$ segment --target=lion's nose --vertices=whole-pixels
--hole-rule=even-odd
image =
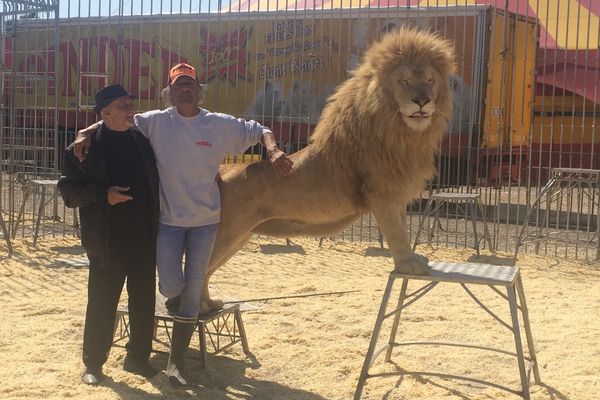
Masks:
[[[415,104],[419,105],[421,108],[427,104],[431,101],[431,98],[429,97],[416,97],[412,98],[412,100]]]

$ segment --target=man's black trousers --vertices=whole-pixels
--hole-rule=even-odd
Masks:
[[[130,340],[126,347],[128,355],[143,360],[147,360],[151,352],[154,327],[156,268],[154,262],[141,261],[129,256],[107,266],[94,261],[94,257],[90,257],[90,265],[88,285],[88,300],[85,323],[83,347],[83,361],[87,368],[100,369],[106,361],[112,344],[116,312],[121,292],[127,277],[128,305],[130,328]]]

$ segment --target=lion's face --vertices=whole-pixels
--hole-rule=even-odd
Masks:
[[[446,85],[439,73],[431,66],[420,64],[419,66],[409,63],[404,63],[397,66],[392,72],[387,79],[386,89],[396,101],[403,120],[407,126],[417,131],[425,131],[431,124],[432,115],[436,112],[436,102],[438,91],[442,83]]]

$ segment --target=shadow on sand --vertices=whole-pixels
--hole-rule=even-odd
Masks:
[[[302,246],[294,244],[287,245],[269,244],[261,244],[260,247],[261,252],[265,254],[297,254],[306,255],[306,254]]]
[[[172,386],[165,374],[161,372],[149,381],[160,393],[147,392],[139,388],[133,388],[123,382],[117,382],[108,377],[102,382],[102,386],[110,389],[124,399],[186,399],[195,398],[200,399],[223,400],[235,398],[270,400],[327,400],[323,397],[307,391],[272,382],[249,377],[247,371],[260,368],[260,364],[253,355],[247,356],[245,360],[231,358],[235,355],[225,356],[219,356],[209,355],[207,371],[201,370],[199,361],[194,357],[199,357],[199,351],[190,349],[186,362],[187,374],[191,387],[177,388]],[[151,356],[150,364],[158,368],[163,368],[167,363],[168,354],[156,353]]]
[[[383,249],[379,247],[368,247],[365,251],[365,256],[370,257],[382,257],[391,258],[391,256],[388,249],[384,248]]]
[[[75,245],[73,246],[58,246],[50,247],[50,250],[60,253],[72,255],[84,255],[85,251],[81,245]]]
[[[394,362],[392,362],[395,366],[396,372],[373,374],[382,377],[400,375],[395,384],[383,395],[382,399],[387,400],[398,394],[397,391],[401,391],[401,387],[405,377],[410,376],[424,385],[431,385],[446,390],[452,395],[461,399],[466,400],[472,399],[474,396],[472,389],[482,389],[486,387],[493,387],[516,395],[516,398],[520,398],[520,388],[512,388],[489,381],[470,378],[462,376],[432,373],[420,371],[407,371]],[[550,400],[572,400],[557,389],[544,383],[534,384],[532,379],[530,383],[530,393],[534,393],[540,391],[547,391]],[[486,398],[493,399],[493,397],[479,394],[476,398]]]

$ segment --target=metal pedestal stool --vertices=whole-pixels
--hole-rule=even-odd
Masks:
[[[54,215],[57,215],[57,199],[56,194],[58,180],[32,180],[24,184],[24,195],[20,210],[15,223],[12,234],[13,238],[16,236],[17,229],[20,223],[23,222],[25,208],[28,200],[32,194],[37,192],[38,188],[41,188],[41,195],[37,213],[33,238],[33,246],[36,246],[39,234],[39,230],[42,216],[45,214],[46,205],[52,201],[54,201]],[[52,192],[47,201],[46,199],[48,187],[52,189]]]
[[[575,239],[566,237],[558,228],[560,221],[561,214],[566,217],[567,230],[571,222],[570,217],[574,190],[577,190],[578,202],[577,200],[578,214],[584,214],[583,207],[584,198],[588,199],[587,222],[583,222],[588,229],[584,232],[588,236],[585,241],[589,245],[596,241],[596,259],[600,260],[600,170],[588,169],[554,168],[550,172],[550,179],[541,190],[529,209],[518,236],[515,253],[516,256],[520,247],[531,242],[535,242],[535,252],[539,252],[540,241],[546,238],[566,242],[581,242],[579,235]],[[556,205],[555,211],[557,216],[555,229],[551,229],[550,222],[550,214],[554,200]],[[534,214],[537,218],[537,223],[532,233],[528,229]],[[593,219],[594,208],[597,213],[595,217],[595,231],[590,231]],[[562,203],[566,196],[568,211],[562,211]],[[577,220],[578,229],[581,221]],[[546,206],[542,211],[542,204]]]
[[[226,301],[224,307],[198,316],[196,328],[198,334],[201,369],[207,369],[207,352],[217,354],[234,345],[240,343],[246,355],[251,355],[241,315],[242,307],[247,306],[247,310],[256,309],[249,305],[237,303],[233,304]],[[170,346],[173,317],[168,314],[164,304],[166,299],[158,293],[156,300],[155,313],[155,341],[167,348],[166,350],[153,349],[153,352],[168,353]],[[118,344],[129,337],[129,315],[127,306],[118,308],[115,321],[113,345]],[[157,339],[157,329],[163,329],[166,334],[168,343],[163,343]]]
[[[444,204],[451,203],[456,204],[457,209],[464,204],[465,217],[471,220],[473,228],[474,242],[474,247],[478,256],[480,253],[480,240],[477,229],[477,211],[478,209],[483,219],[484,232],[483,240],[486,240],[490,249],[493,249],[482,202],[479,193],[463,193],[445,192],[441,191],[430,195],[420,220],[413,247],[413,251],[419,243],[419,239],[422,231],[425,224],[427,224],[427,243],[430,244],[436,229],[443,230],[440,221],[439,210]],[[432,215],[434,218],[433,226],[430,227],[427,221]]]
[[[430,262],[431,272],[427,275],[409,275],[391,271],[373,331],[370,343],[356,389],[354,399],[360,400],[366,380],[378,375],[369,375],[369,368],[380,353],[386,352],[385,361],[390,363],[393,347],[421,344],[460,346],[497,351],[507,354],[511,354],[517,357],[521,387],[520,391],[511,389],[485,381],[470,378],[469,380],[498,387],[519,395],[526,399],[530,398],[529,387],[530,373],[533,369],[534,380],[537,385],[541,382],[534,348],[534,344],[530,326],[527,306],[519,268],[514,266],[496,266],[487,264]],[[416,342],[406,343],[396,342],[396,337],[401,317],[401,312],[426,294],[440,282],[460,284],[470,297],[497,321],[511,331],[514,337],[516,354],[509,353],[503,350],[482,347],[465,344],[430,342]],[[511,323],[505,322],[482,303],[466,285],[487,285],[508,302],[511,318]],[[388,344],[377,350],[377,344],[384,319],[394,317]],[[402,279],[402,283],[397,308],[386,314],[389,299],[396,279]],[[407,294],[408,280],[429,281],[413,293]],[[525,357],[518,316],[519,310],[522,315],[528,353]],[[461,376],[435,373],[434,375],[449,378],[466,378]],[[497,287],[506,287],[507,294],[502,293]],[[526,360],[530,365],[526,368]],[[397,374],[402,375],[402,371]]]
[[[24,214],[27,203],[33,194],[40,192],[40,198],[37,213],[35,219],[35,225],[33,235],[33,246],[36,246],[42,219],[45,215],[47,205],[52,202],[54,220],[58,219],[58,199],[57,186],[58,180],[43,179],[45,180],[32,180],[25,183],[23,189],[24,193],[22,203],[12,231],[12,238],[15,238],[19,224],[24,223]],[[73,227],[77,236],[79,236],[79,226],[77,209],[73,209]]]

